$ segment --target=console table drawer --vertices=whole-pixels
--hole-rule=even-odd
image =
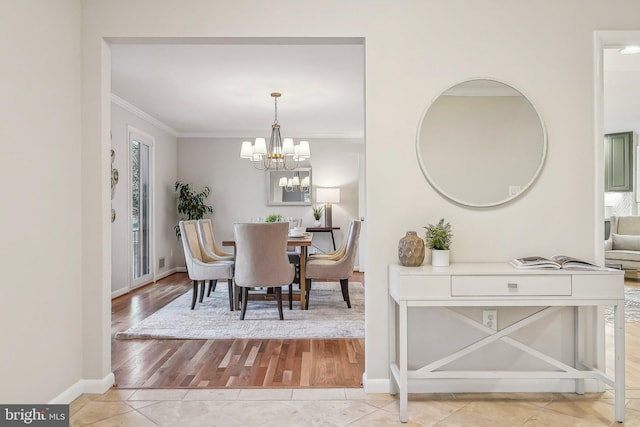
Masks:
[[[518,276],[451,276],[451,295],[463,297],[470,296],[571,296],[572,292],[571,279],[571,275],[561,276],[545,276],[522,275]]]

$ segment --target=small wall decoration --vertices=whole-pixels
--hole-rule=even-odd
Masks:
[[[113,167],[113,165],[115,158],[115,151],[111,148],[111,200],[113,200],[115,195],[116,184],[118,183],[119,179],[119,174],[118,170]],[[112,206],[111,211],[111,222],[113,223],[116,218],[116,213]]]

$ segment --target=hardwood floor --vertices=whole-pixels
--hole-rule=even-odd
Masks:
[[[119,388],[212,388],[231,387],[235,388],[274,387],[359,387],[364,369],[364,339],[309,340],[116,340],[113,336],[116,332],[125,330],[184,293],[191,291],[191,284],[185,273],[178,273],[113,300],[112,304],[112,367]],[[640,323],[626,323],[626,389],[640,390]],[[612,338],[614,329],[608,325],[606,329],[607,349],[607,367],[610,372],[613,365]],[[364,283],[364,274],[355,272],[352,280]],[[640,280],[626,280],[625,285],[640,287]]]
[[[185,273],[178,273],[112,300],[112,369],[115,375],[117,386],[121,388],[213,388],[230,387],[234,388],[273,387],[360,387],[364,366],[364,339],[231,340],[120,340],[113,338],[115,333],[125,330],[191,289],[192,285]],[[364,273],[355,272],[350,280],[364,283]]]

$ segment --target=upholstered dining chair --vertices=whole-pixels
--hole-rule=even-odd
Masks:
[[[313,280],[339,280],[344,301],[347,303],[347,307],[351,309],[348,284],[348,279],[352,275],[356,258],[361,225],[361,221],[357,220],[351,220],[348,229],[348,233],[342,246],[332,254],[324,254],[328,256],[317,256],[311,257],[307,260],[305,273],[306,281],[306,304],[308,309],[311,286]]]
[[[198,232],[199,242],[202,249],[204,262],[221,261],[233,261],[233,254],[226,252],[219,247],[216,243],[211,219],[200,219],[198,222]],[[209,287],[207,293],[208,298],[213,290],[214,292],[217,282],[217,281],[213,280],[209,282]]]
[[[274,288],[277,300],[279,317],[283,321],[282,303],[282,286],[289,286],[289,299],[293,298],[291,284],[294,278],[295,268],[289,261],[286,250],[288,235],[288,223],[282,222],[280,223],[234,223],[234,229],[236,252],[234,281],[236,286],[242,288],[242,305],[240,319],[244,320],[249,298],[249,288],[261,287]]]
[[[198,292],[198,284],[200,284],[201,302],[206,281],[214,281],[226,279],[228,283],[230,311],[233,310],[233,261],[226,260],[212,261],[205,261],[205,258],[198,234],[197,220],[179,221],[179,226],[181,234],[181,239],[184,251],[187,270],[189,277],[193,282],[193,296],[191,310],[195,308]]]
[[[309,254],[309,259],[322,259],[337,260],[344,256],[348,241],[354,222],[350,221],[346,232],[344,236],[344,239],[342,244],[337,250],[329,252]]]

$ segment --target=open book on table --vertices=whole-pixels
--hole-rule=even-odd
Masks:
[[[525,269],[529,268],[579,270],[606,270],[606,268],[572,257],[561,255],[557,255],[549,258],[534,256],[519,258],[515,258],[511,260],[511,264],[516,268]]]

